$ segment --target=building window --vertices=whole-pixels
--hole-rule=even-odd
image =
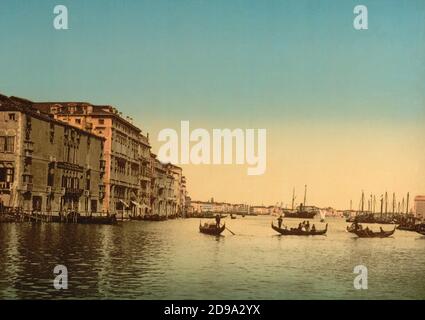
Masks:
[[[53,143],[54,141],[55,130],[55,126],[54,123],[51,122],[50,125],[50,133],[49,138],[50,136],[50,142]]]
[[[54,163],[49,163],[48,170],[47,184],[48,186],[52,186],[53,188],[54,184]]]
[[[14,143],[15,137],[11,136],[3,136],[1,137],[0,138],[0,152],[6,152],[13,153],[14,151]]]
[[[99,125],[104,125],[104,119],[99,119],[98,122]]]
[[[97,212],[97,200],[91,200],[91,212]]]
[[[15,113],[10,113],[8,114],[9,120],[15,121],[16,120],[15,115]]]
[[[24,174],[22,175],[23,183],[32,183],[32,175],[27,174]]]
[[[5,182],[12,183],[14,180],[14,169],[12,168],[1,168],[0,171],[0,182]]]
[[[81,119],[77,119],[79,118],[75,119],[75,121],[77,124],[81,124]]]
[[[91,185],[90,181],[91,177],[91,172],[89,169],[86,173],[86,190],[90,190],[91,189]]]

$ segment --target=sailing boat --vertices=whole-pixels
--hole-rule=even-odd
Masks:
[[[326,215],[326,211],[323,209],[319,209],[320,213],[320,222],[325,222]]]
[[[306,203],[307,185],[305,185],[304,202],[299,205],[296,210],[294,210],[295,190],[296,189],[293,189],[292,208],[292,210],[288,210],[284,211],[284,214],[285,218],[292,218],[309,219],[313,219],[318,212],[316,210],[308,208],[307,210]]]

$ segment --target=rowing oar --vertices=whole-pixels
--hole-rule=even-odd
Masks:
[[[235,235],[235,233],[231,231],[231,230],[226,227],[226,229],[234,235]]]

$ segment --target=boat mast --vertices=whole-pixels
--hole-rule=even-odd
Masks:
[[[306,201],[307,187],[307,185],[305,185],[305,189],[304,198],[303,206],[305,209]]]
[[[409,191],[407,194],[406,209],[406,216],[408,214],[409,206]]]
[[[362,191],[361,206],[361,212],[364,213],[364,192]]]
[[[370,212],[373,212],[373,197],[371,193],[370,198]]]
[[[294,206],[295,196],[295,187],[293,188],[292,203],[292,210],[294,210]]]
[[[374,194],[373,199],[373,213],[377,212],[376,211],[376,197]]]
[[[383,212],[383,195],[381,195],[381,201],[380,199],[381,206],[380,215],[382,220]]]
[[[388,195],[386,191],[385,193],[385,214],[386,218],[388,214]]]
[[[393,192],[393,199],[392,210],[393,216],[395,213],[396,200],[395,197],[395,192]]]
[[[405,199],[403,196],[401,207],[401,213],[403,213],[405,209]]]

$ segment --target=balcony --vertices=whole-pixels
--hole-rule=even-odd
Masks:
[[[1,181],[0,184],[0,190],[10,190],[12,186],[12,183],[10,182]]]
[[[22,186],[22,191],[27,192],[31,192],[33,189],[33,184],[31,183],[24,183]]]
[[[25,141],[24,144],[24,150],[27,150],[32,152],[34,149],[34,143],[31,141]]]
[[[66,188],[65,193],[65,195],[80,196],[82,195],[84,190],[83,189],[73,188]]]
[[[104,199],[104,198],[106,194],[105,189],[105,185],[101,184],[99,186],[99,197],[100,199]]]
[[[32,155],[33,151],[31,150],[29,150],[25,149],[24,152],[24,156],[28,158],[32,157]]]

